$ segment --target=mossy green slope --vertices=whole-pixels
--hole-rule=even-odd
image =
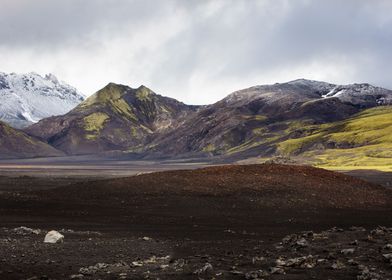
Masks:
[[[75,111],[83,113],[83,112],[90,111],[94,112],[95,111],[103,108],[113,112],[114,113],[123,118],[136,121],[137,119],[133,111],[133,109],[123,98],[124,93],[129,89],[127,86],[119,85],[113,83],[109,83],[108,85],[87,99],[77,107],[76,106]]]
[[[280,142],[277,149],[283,154],[288,155],[302,155],[314,159],[315,165],[333,169],[375,169],[392,171],[392,106],[384,106],[365,110],[346,120],[318,126],[304,126],[302,130],[308,131],[309,135]]]

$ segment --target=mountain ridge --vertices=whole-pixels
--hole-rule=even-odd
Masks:
[[[277,137],[275,130],[288,128],[287,121],[304,121],[317,124],[342,120],[359,112],[363,109],[381,105],[379,101],[382,96],[387,104],[391,104],[392,91],[382,90],[383,95],[373,98],[374,91],[369,95],[364,92],[359,91],[366,101],[360,106],[356,103],[350,103],[352,92],[348,92],[338,97],[345,98],[344,102],[337,97],[325,98],[321,97],[332,90],[336,85],[313,81],[301,80],[297,80],[287,83],[252,87],[232,93],[225,98],[201,110],[198,115],[189,120],[189,124],[184,126],[181,132],[175,131],[168,135],[158,145],[157,151],[163,149],[171,154],[173,148],[182,153],[207,150],[216,154],[220,154],[248,141],[255,134],[263,132],[265,138]],[[181,139],[179,147],[174,147],[168,143],[173,143],[174,139]],[[357,92],[358,85],[353,84],[353,92]]]
[[[70,155],[103,153],[114,151],[137,154],[143,158],[210,157],[218,157],[228,161],[236,161],[250,158],[263,159],[273,157],[305,157],[315,163],[322,164],[327,162],[322,154],[341,149],[354,149],[359,145],[373,149],[368,143],[346,143],[342,141],[332,141],[330,135],[345,132],[351,119],[356,117],[359,122],[363,122],[368,109],[377,116],[377,110],[388,110],[392,104],[392,91],[366,84],[337,85],[329,83],[301,79],[284,83],[256,86],[234,92],[214,104],[199,106],[186,105],[174,99],[161,96],[144,86],[136,88],[110,83],[65,115],[45,119],[25,129],[27,133],[44,141]],[[391,140],[386,138],[385,147],[389,147]],[[384,133],[375,128],[372,133]],[[392,122],[387,119],[385,124],[392,126]]]

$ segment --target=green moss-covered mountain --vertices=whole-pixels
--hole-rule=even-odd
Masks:
[[[56,148],[70,155],[77,154],[91,154],[110,151],[137,153],[142,157],[152,158],[163,157],[169,158],[176,157],[213,156],[226,161],[234,161],[252,158],[263,160],[272,157],[295,157],[323,166],[333,168],[349,164],[357,166],[379,166],[378,169],[392,168],[390,153],[392,140],[389,136],[392,125],[391,107],[392,103],[392,91],[367,84],[338,85],[306,80],[296,80],[286,83],[253,87],[235,92],[215,104],[199,107],[186,105],[173,99],[160,96],[143,86],[133,89],[122,85],[110,84],[86,100],[68,114],[43,120],[27,129],[28,133],[40,138]]]
[[[64,155],[62,152],[57,150],[51,146],[36,139],[19,130],[15,129],[4,123],[0,121],[0,159],[23,158],[39,157],[56,156],[60,156]]]
[[[144,150],[151,137],[156,133],[163,133],[168,130],[177,127],[182,120],[195,111],[196,106],[188,106],[173,99],[158,95],[144,86],[134,89],[127,86],[111,83],[87,99],[74,109],[65,115],[53,117],[42,120],[26,129],[29,134],[40,138],[54,147],[63,151],[68,154],[90,154],[116,150],[135,152]]]

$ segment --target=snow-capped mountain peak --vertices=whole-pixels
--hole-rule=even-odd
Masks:
[[[56,115],[61,115],[66,113],[83,101],[85,97],[73,87],[63,82],[58,80],[56,76],[52,74],[48,74],[43,77],[36,73],[32,72],[27,74],[5,73],[0,72],[0,120],[4,121],[15,127],[20,128],[27,126],[44,118]]]

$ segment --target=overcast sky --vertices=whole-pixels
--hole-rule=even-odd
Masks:
[[[392,1],[388,0],[258,0],[193,0],[0,0],[0,71],[22,73],[34,71],[40,74],[53,73],[88,96],[110,82],[122,83],[135,87],[143,84],[160,94],[173,97],[189,104],[205,104],[215,102],[233,91],[255,85],[287,81],[299,78],[315,79],[336,83],[368,82],[377,85],[392,88]]]

